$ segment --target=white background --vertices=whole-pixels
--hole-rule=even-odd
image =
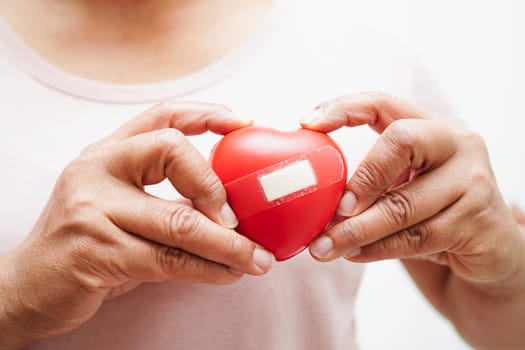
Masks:
[[[467,126],[481,134],[485,139],[490,152],[493,166],[500,185],[507,198],[525,207],[525,186],[522,182],[525,178],[525,107],[525,1],[521,0],[455,0],[430,1],[426,0],[370,0],[358,3],[375,13],[375,19],[381,28],[397,32],[405,39],[413,43],[425,57],[439,83],[453,101],[460,117],[464,120]],[[389,261],[368,265],[359,295],[356,315],[359,344],[363,350],[388,349],[470,349],[455,333],[453,327],[436,313],[421,296],[398,262]]]

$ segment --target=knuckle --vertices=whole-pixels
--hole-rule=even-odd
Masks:
[[[467,211],[465,220],[467,220],[476,227],[477,231],[480,232],[488,231],[499,219],[496,215],[496,211],[492,204],[492,200],[482,199],[480,200],[478,196],[477,199],[473,198],[470,202],[469,208]],[[488,193],[484,196],[489,199],[491,195]]]
[[[176,99],[172,98],[168,98],[160,101],[151,108],[151,111],[158,115],[170,115],[177,106],[181,102]]]
[[[89,183],[89,181],[84,180],[91,174],[95,172],[100,172],[104,167],[103,165],[109,154],[107,148],[99,147],[95,145],[92,145],[83,150],[80,155],[65,166],[57,180],[55,188],[67,189],[67,191],[78,190],[79,188],[83,188],[85,182]]]
[[[221,199],[225,199],[226,196],[224,188],[222,183],[216,174],[212,170],[208,168],[207,170],[203,172],[202,178],[200,180],[201,188],[211,197]]]
[[[487,149],[485,141],[481,135],[480,134],[470,130],[464,130],[462,135],[461,136],[462,141],[466,144],[470,146],[474,149],[487,151]]]
[[[241,236],[235,233],[234,232],[231,236],[230,234],[229,243],[229,251],[228,253],[230,257],[235,257],[240,255],[241,253],[245,251],[245,246],[244,241]]]
[[[365,93],[365,96],[369,98],[373,103],[374,108],[378,115],[386,114],[390,114],[393,106],[399,104],[399,99],[394,96],[383,91],[379,91],[375,90],[376,91],[369,91]]]
[[[187,267],[189,255],[181,251],[180,249],[167,246],[163,246],[155,250],[156,252],[155,266],[158,268],[160,275],[164,278],[168,278],[173,275],[179,273]]]
[[[160,163],[163,163],[165,168],[164,171],[167,171],[166,167],[176,164],[179,159],[184,159],[191,150],[191,146],[183,132],[177,129],[171,128],[165,128],[167,129],[162,129],[155,132],[152,141],[154,153],[160,155],[159,159],[164,160]]]
[[[475,132],[468,130],[460,130],[458,135],[458,139],[461,140],[461,144],[463,147],[462,152],[465,158],[468,158],[469,163],[474,161],[472,160],[476,160],[490,167],[489,153],[487,145],[483,137],[479,134]]]
[[[406,195],[399,191],[391,191],[393,192],[388,192],[382,195],[378,204],[380,209],[382,210],[387,220],[391,220],[391,223],[397,227],[403,227],[413,221],[415,217],[415,209],[410,199]]]
[[[471,203],[471,208],[476,212],[483,211],[484,209],[491,208],[493,203],[494,203],[497,192],[497,188],[495,182],[492,172],[488,169],[479,167],[479,168],[471,170],[468,183],[468,192],[470,192],[470,197],[472,197]]]
[[[61,219],[46,221],[46,226],[50,229],[49,232],[55,232],[68,235],[73,234],[92,237],[100,240],[103,242],[111,242],[111,237],[101,229],[101,224],[105,222],[110,207],[110,203],[101,199],[105,187],[100,185],[100,181],[95,184],[90,178],[86,164],[90,161],[85,159],[77,159],[68,165],[64,170],[58,179],[54,188],[50,205],[51,214]]]
[[[343,246],[349,245],[354,246],[360,246],[365,240],[366,235],[364,228],[362,224],[359,220],[355,219],[349,219],[340,223],[337,227],[336,235],[333,237],[335,242]]]
[[[369,249],[373,251],[376,255],[383,256],[387,256],[394,254],[399,251],[400,242],[399,238],[394,236],[390,236],[379,240],[369,245]]]
[[[380,167],[373,162],[365,160],[359,166],[356,170],[352,178],[352,181],[355,187],[365,192],[374,191],[383,187],[386,182],[386,179],[384,174]]]
[[[66,277],[74,282],[76,286],[89,293],[97,293],[103,290],[109,290],[112,286],[111,282],[103,276],[92,274],[86,273],[83,271],[78,271],[73,268],[70,268],[70,271],[67,277]],[[83,270],[87,269],[84,265]]]
[[[81,176],[85,171],[88,162],[83,158],[77,158],[71,162],[65,167],[60,176],[57,182],[58,187],[73,188],[77,188],[75,185]]]
[[[98,211],[98,202],[96,197],[94,193],[90,191],[77,191],[79,190],[68,193],[67,198],[63,203],[63,207],[68,214],[77,214],[68,216],[83,217],[91,217],[93,212]]]
[[[110,243],[111,237],[107,235],[107,233],[102,231],[98,228],[96,223],[97,221],[95,212],[90,208],[81,209],[69,206],[69,207],[65,209],[62,221],[56,229],[49,232],[49,234],[56,234],[57,236],[61,236],[67,240],[71,240],[72,237],[77,240],[83,237],[86,238],[91,238],[101,243]],[[83,247],[80,245],[76,245],[76,247]]]
[[[469,186],[474,190],[483,194],[491,193],[491,189],[495,187],[493,175],[490,170],[483,167],[478,167],[471,170],[469,182]]]
[[[101,210],[99,207],[99,199],[98,199],[95,191],[81,190],[79,188],[79,183],[73,178],[65,177],[60,179],[55,188],[53,196],[55,197],[53,209],[58,210],[64,224],[69,223],[70,226],[74,226],[79,229],[83,227],[92,227],[96,217],[100,216]]]
[[[401,119],[395,121],[388,126],[384,133],[384,139],[388,144],[392,146],[392,150],[394,154],[402,156],[411,155],[411,151],[414,145],[418,143],[418,137],[416,132],[414,132],[414,121],[409,119]],[[410,156],[409,159],[413,159]]]
[[[98,240],[85,236],[76,236],[74,240],[69,242],[67,246],[67,252],[68,262],[67,273],[68,277],[74,280],[78,286],[90,291],[97,291],[109,288],[117,281],[122,281],[127,277],[124,271],[118,267],[118,263],[112,258],[116,256],[110,247],[99,244]]]
[[[168,247],[161,247],[157,253],[157,266],[161,278],[164,279],[176,280],[190,282],[203,282],[217,284],[224,284],[232,282],[231,277],[227,279],[220,275],[212,272],[210,263],[190,253],[176,248]]]
[[[401,239],[401,244],[406,247],[411,251],[420,251],[429,241],[431,237],[431,230],[427,224],[419,224],[408,228],[402,231],[399,235]]]
[[[165,128],[155,132],[154,140],[153,141],[156,146],[163,150],[167,149],[169,150],[178,147],[186,145],[187,141],[185,136],[180,130],[172,128]]]
[[[168,241],[177,246],[182,245],[189,237],[193,236],[199,232],[200,221],[198,216],[194,209],[186,205],[180,205],[167,216],[167,221],[165,230]]]

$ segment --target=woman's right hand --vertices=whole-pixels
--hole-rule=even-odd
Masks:
[[[250,124],[235,118],[229,110],[218,105],[169,101],[160,104],[140,115],[106,138],[86,148],[62,173],[48,203],[28,238],[18,249],[0,259],[0,348],[15,348],[36,339],[73,330],[93,316],[105,299],[127,292],[142,282],[157,282],[173,280],[197,283],[226,284],[238,280],[243,273],[259,275],[269,270],[274,256],[232,230],[238,223],[228,204],[223,186],[206,161],[184,136],[210,131],[221,134]],[[187,201],[169,201],[146,194],[144,186],[160,182],[166,178]]]

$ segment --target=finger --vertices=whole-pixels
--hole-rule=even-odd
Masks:
[[[330,132],[345,126],[349,127],[368,124],[377,132],[381,133],[393,122],[400,119],[428,119],[433,118],[430,113],[414,106],[400,99],[384,93],[376,92],[368,92],[349,95],[333,99],[320,104],[311,114],[300,122],[304,128],[325,132]]]
[[[462,184],[461,174],[451,171],[455,166],[450,164],[446,167],[442,167],[415,179],[405,186],[400,187],[381,196],[374,205],[359,215],[348,219],[332,227],[310,245],[310,250],[313,256],[319,260],[326,261],[331,260],[343,255],[354,255],[363,247],[386,238],[395,233],[409,228],[434,216],[460,199],[464,192]],[[411,232],[407,231],[405,236],[410,237]]]
[[[192,135],[201,134],[207,131],[211,131],[220,134],[224,134],[239,128],[251,125],[252,121],[247,119],[243,120],[236,117],[231,110],[219,104],[191,102],[172,100],[166,100],[154,106],[125,124],[109,137],[112,141],[121,140],[136,135],[162,129],[169,128],[177,129],[187,135]]]
[[[271,268],[274,259],[271,253],[257,246],[254,242],[232,230],[228,229],[216,224],[190,206],[179,203],[156,198],[136,189],[129,189],[127,193],[125,200],[113,203],[111,208],[106,209],[111,220],[124,231],[130,232],[161,244],[183,250],[206,259],[228,266],[237,271],[254,275],[259,275],[265,273]]]
[[[346,259],[358,262],[364,262],[395,258],[418,258],[430,261],[440,265],[446,265],[459,277],[466,280],[475,280],[479,282],[486,282],[503,281],[513,274],[514,269],[509,270],[522,255],[521,246],[518,241],[522,238],[516,238],[514,229],[507,230],[501,227],[501,222],[508,222],[509,213],[498,193],[489,191],[484,187],[485,194],[484,198],[473,192],[467,193],[452,205],[433,217],[410,227],[399,231],[393,234],[346,254]],[[485,268],[490,265],[490,269]]]
[[[438,122],[422,120],[400,120],[390,125],[384,132],[351,177],[347,185],[347,190],[338,209],[339,214],[345,216],[355,215],[363,211],[376,201],[379,196],[389,189],[394,187],[407,171],[429,171],[441,165],[457,152],[456,131]]]
[[[105,297],[111,297],[116,293],[123,292],[136,284],[132,281],[147,282],[159,282],[169,280],[174,280],[190,282],[202,282],[219,284],[232,282],[240,278],[241,274],[222,264],[210,261],[179,249],[162,245],[124,231],[117,227],[110,220],[99,215],[94,216],[84,215],[82,220],[70,228],[68,233],[70,244],[66,244],[67,250],[62,252],[68,263],[67,271],[71,278],[87,289],[97,292],[103,293]]]
[[[210,261],[181,249],[161,245],[135,237],[128,235],[124,240],[121,258],[122,263],[127,275],[134,279],[146,282],[160,282],[169,280],[192,283],[225,284],[234,282],[241,278],[242,274],[235,272],[227,266],[216,262]]]
[[[448,262],[448,256],[446,252],[452,248],[456,243],[447,233],[456,232],[450,229],[455,223],[454,219],[448,212],[438,214],[434,217],[401,230],[371,243],[345,253],[344,255],[346,259],[356,262],[366,262],[400,258],[409,258],[418,257],[441,264]]]
[[[107,238],[106,245],[97,247],[98,254],[106,248],[105,254],[101,254],[106,273],[101,275],[102,281],[98,283],[103,285],[106,280],[111,280],[119,287],[109,289],[109,293],[118,293],[136,285],[136,281],[147,282],[160,282],[168,280],[197,283],[201,282],[215,284],[231,283],[239,279],[242,275],[231,270],[228,266],[205,259],[180,249],[159,244],[128,233],[113,226],[107,225],[105,234],[111,233],[111,238]]]
[[[115,177],[131,183],[140,188],[146,185],[157,183],[167,178],[178,192],[186,198],[190,199],[195,207],[216,222],[230,228],[236,227],[238,222],[235,215],[226,201],[226,194],[221,181],[198,150],[192,146],[184,135],[176,129],[164,129],[134,136],[108,147],[108,153],[105,159],[105,167]]]

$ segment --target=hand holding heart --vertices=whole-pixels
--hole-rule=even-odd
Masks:
[[[128,292],[142,282],[157,282],[169,280],[218,284],[232,283],[240,278],[242,273],[257,275],[265,273],[274,261],[272,255],[231,229],[237,225],[237,220],[226,202],[226,196],[221,183],[204,158],[186,139],[185,135],[201,134],[208,130],[223,134],[250,124],[235,118],[229,110],[218,105],[167,101],[140,115],[105,139],[88,147],[62,173],[44,211],[24,244],[9,255],[0,257],[0,349],[18,348],[34,339],[64,332],[76,328],[93,316],[105,299]],[[168,179],[186,201],[170,201],[154,197],[144,192],[144,186]]]
[[[33,339],[72,330],[89,319],[106,299],[129,291],[144,281],[176,280],[189,282],[232,283],[244,273],[261,275],[270,269],[274,256],[253,241],[268,248],[281,260],[292,257],[322,232],[310,246],[311,254],[320,261],[329,261],[342,256],[352,261],[361,262],[401,257],[416,281],[438,309],[450,317],[480,299],[476,292],[509,294],[525,291],[525,252],[524,235],[500,195],[491,171],[486,149],[480,137],[458,127],[429,118],[425,112],[394,98],[376,93],[344,97],[326,102],[316,111],[316,119],[303,122],[303,127],[321,132],[302,130],[289,137],[279,132],[244,127],[250,124],[236,119],[229,110],[217,105],[167,101],[147,111],[105,139],[90,146],[64,170],[44,211],[24,244],[8,256],[0,257],[0,282],[9,281],[0,285],[0,347],[17,348]],[[343,195],[346,167],[340,150],[324,133],[346,126],[368,124],[382,136],[351,178]],[[209,131],[221,134],[231,133],[229,139],[246,142],[241,146],[226,142],[215,152],[214,167],[228,190],[249,192],[253,180],[261,191],[250,195],[254,203],[244,205],[231,197],[239,222],[226,201],[226,192],[218,176],[185,137]],[[144,186],[161,182],[166,177],[186,201],[168,201],[144,193]],[[253,156],[250,141],[262,135],[272,142],[265,145],[267,153],[254,156],[251,164],[238,167],[234,158],[228,156],[231,150]],[[310,173],[303,183],[279,185],[281,175],[299,171]],[[323,232],[338,206],[338,218]],[[453,286],[447,294],[439,293],[444,285]],[[454,293],[462,295],[461,303],[455,305]],[[232,230],[238,223],[243,236]],[[486,301],[483,309],[492,310]],[[522,324],[516,316],[516,328]]]
[[[401,258],[418,285],[438,310],[455,322],[457,328],[475,347],[495,349],[515,349],[517,344],[524,344],[522,327],[525,310],[525,234],[499,192],[490,164],[486,148],[481,137],[458,126],[437,119],[409,104],[387,95],[371,93],[338,98],[321,104],[315,114],[316,118],[304,121],[303,126],[310,129],[328,132],[347,126],[367,124],[381,135],[379,139],[351,177],[337,212],[346,219],[340,219],[310,245],[310,253],[319,261],[329,261],[342,256],[354,262],[368,262],[384,259]]]
[[[321,112],[318,119],[304,122],[304,127],[325,132],[332,131],[344,126],[369,125],[382,135],[351,177],[337,213],[349,218],[333,226],[310,246],[312,254],[320,260],[325,261],[344,256],[351,260],[362,262],[393,258],[424,258],[450,267],[456,275],[470,281],[482,283],[501,283],[517,273],[516,261],[522,260],[525,252],[522,237],[510,210],[499,193],[490,165],[487,151],[480,137],[455,125],[431,118],[427,113],[392,97],[376,94],[346,96],[320,105]],[[396,182],[408,172],[416,174],[408,183],[396,187]]]

